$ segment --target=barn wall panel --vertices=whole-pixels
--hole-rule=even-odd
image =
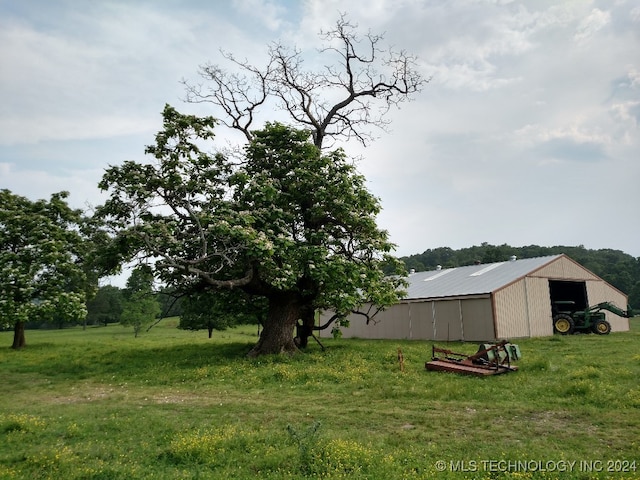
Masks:
[[[544,278],[536,278],[526,277],[526,289],[530,335],[533,337],[553,335],[553,330],[551,306],[548,279]]]
[[[365,328],[369,329],[369,338],[409,339],[410,328],[409,321],[409,309],[407,304],[399,304],[391,308],[379,313],[367,326],[365,321]]]
[[[423,302],[415,302],[409,303],[410,327],[410,338],[420,340],[431,340],[434,338],[433,331],[433,302],[427,301]]]
[[[494,303],[496,322],[496,338],[503,339],[526,337],[530,336],[525,279],[522,279],[501,290],[497,291],[494,295]]]
[[[495,338],[495,334],[492,309],[490,296],[485,298],[466,299],[461,301],[462,316],[463,322],[463,340],[476,342],[493,341]]]
[[[441,341],[457,341],[463,339],[461,311],[460,300],[441,300],[434,302],[434,318],[435,326],[434,339]]]
[[[402,339],[409,338],[409,310],[407,304],[397,304],[384,311],[378,313],[368,325],[364,316],[351,314],[348,318],[350,325],[347,327],[341,327],[343,338],[361,338],[370,339],[381,338]],[[320,317],[320,324],[325,323],[331,316],[333,312],[323,312]],[[321,337],[331,337],[331,328],[320,332]]]

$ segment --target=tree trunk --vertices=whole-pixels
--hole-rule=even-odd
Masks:
[[[23,321],[19,321],[15,323],[14,332],[14,336],[12,348],[15,349],[20,349],[26,346],[25,335],[25,325]]]
[[[292,354],[299,351],[294,342],[294,329],[301,316],[302,301],[296,294],[284,294],[275,296],[269,298],[268,315],[264,322],[263,328],[258,342],[247,355],[250,357],[256,357],[262,355],[287,353]]]
[[[301,348],[306,348],[308,344],[308,338],[312,335],[315,324],[315,310],[311,304],[307,304],[302,307],[301,312],[301,324],[298,325],[296,331],[296,345]]]
[[[208,330],[208,338],[211,339],[212,337],[213,329],[213,325],[210,323],[209,323],[207,328]]]

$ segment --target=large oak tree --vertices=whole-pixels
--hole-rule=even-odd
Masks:
[[[429,80],[422,75],[416,57],[403,50],[385,46],[384,36],[368,32],[363,34],[358,31],[358,26],[349,21],[346,15],[342,13],[332,28],[319,31],[321,44],[314,54],[276,42],[269,44],[266,63],[260,66],[238,58],[229,52],[222,52],[225,65],[210,63],[202,65],[199,70],[201,81],[184,81],[187,101],[212,105],[214,115],[225,125],[240,132],[250,141],[260,119],[271,119],[275,111],[287,118],[287,123],[310,132],[314,145],[321,149],[334,146],[336,142],[354,139],[366,146],[373,140],[375,129],[386,130],[389,124],[388,111],[415,96]],[[305,345],[314,323],[313,309],[307,308],[303,314],[303,328],[300,332],[301,342]]]
[[[389,254],[393,247],[385,231],[378,229],[375,219],[380,210],[379,200],[366,190],[364,179],[341,150],[322,152],[313,142],[310,132],[272,123],[254,133],[240,160],[204,152],[204,145],[213,139],[214,118],[181,115],[169,105],[164,110],[164,129],[156,135],[156,143],[145,150],[155,158],[152,163],[125,162],[106,171],[99,187],[110,192],[110,199],[96,212],[112,229],[125,259],[138,258],[153,263],[157,277],[172,289],[195,292],[211,289],[239,289],[249,295],[266,298],[268,309],[259,341],[249,354],[254,355],[297,351],[292,335],[296,323],[310,310],[331,309],[339,315],[346,315],[367,304],[383,307],[397,301],[401,278],[383,274],[382,263],[398,263]]]

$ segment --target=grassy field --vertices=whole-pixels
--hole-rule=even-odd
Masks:
[[[368,478],[372,479],[467,478],[640,478],[640,319],[632,319],[632,331],[605,336],[585,335],[518,340],[523,356],[517,373],[486,378],[467,377],[425,371],[424,364],[431,354],[430,342],[342,340],[325,340],[325,352],[314,343],[303,356],[248,359],[244,356],[256,339],[255,326],[218,333],[208,340],[205,332],[180,332],[170,319],[135,339],[131,329],[119,326],[51,331],[27,331],[27,349],[11,351],[11,332],[0,332],[0,479],[143,479]],[[452,349],[474,354],[476,344],[449,344]],[[405,371],[400,372],[396,349],[404,351]]]

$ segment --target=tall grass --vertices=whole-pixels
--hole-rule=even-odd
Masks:
[[[245,327],[218,333],[210,340],[204,332],[177,331],[174,321],[168,320],[137,338],[122,326],[27,332],[27,349],[11,351],[11,333],[0,332],[0,378],[0,479],[63,479],[324,478],[416,479],[421,478],[640,478],[640,416],[640,319],[633,319],[631,332],[518,340],[523,355],[518,372],[486,379],[425,371],[424,364],[430,357],[431,343],[414,341],[324,340],[325,352],[313,343],[304,355],[248,359],[245,355],[256,340],[255,327]],[[450,344],[451,349],[474,354],[476,344]],[[404,350],[404,372],[398,364],[397,348]]]

